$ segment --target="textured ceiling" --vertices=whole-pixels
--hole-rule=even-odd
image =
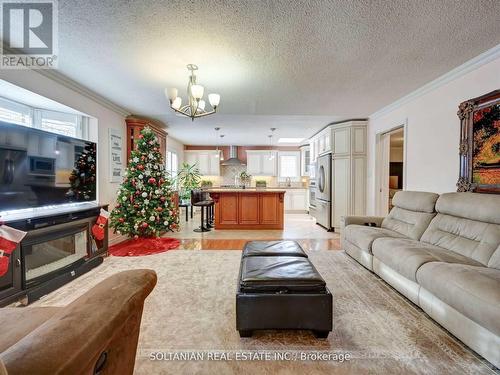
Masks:
[[[135,113],[148,115],[168,122],[170,134],[186,143],[206,144],[214,139],[213,126],[219,126],[239,144],[266,144],[269,125],[276,122],[282,137],[307,137],[330,121],[341,118],[364,117],[490,48],[500,43],[500,1],[474,1],[442,0],[438,1],[302,0],[265,1],[261,0],[235,1],[224,0],[140,1],[110,0],[59,0],[60,69],[63,74]],[[177,86],[184,97],[187,80],[186,63],[199,64],[198,81],[210,92],[221,93],[220,114],[194,121],[175,116],[169,109],[162,90],[166,87]]]

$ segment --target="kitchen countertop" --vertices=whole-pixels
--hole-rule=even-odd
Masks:
[[[203,188],[201,189],[205,191],[214,190],[219,190],[223,191],[234,190],[256,190],[260,191],[267,190],[273,191],[278,190],[282,191],[289,190],[306,190],[310,188],[308,187],[298,187],[294,186],[296,187],[267,187],[263,188],[259,187],[260,188],[252,187],[248,187],[244,189],[243,188],[231,187],[219,187]]]
[[[258,188],[252,187],[254,188],[214,188],[204,189],[204,191],[211,193],[239,192],[244,193],[252,193],[273,192],[280,193],[280,192],[284,193],[288,189],[280,188]]]

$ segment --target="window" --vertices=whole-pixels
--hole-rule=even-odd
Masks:
[[[32,110],[30,107],[14,102],[0,98],[0,121],[3,121],[16,124],[27,126],[32,126]]]
[[[4,98],[0,98],[0,121],[2,121],[35,128],[67,136],[84,139],[88,139],[88,128],[89,118],[78,114],[66,113],[35,108],[19,103]]]
[[[300,179],[300,152],[279,152],[278,161],[279,175],[279,179],[281,180],[289,178],[293,181]]]
[[[59,134],[66,135],[72,137],[79,137],[81,133],[79,123],[79,116],[75,114],[70,114],[44,110],[40,110],[40,128],[43,130],[53,132]]]
[[[168,173],[169,173],[171,177],[176,177],[178,172],[178,160],[177,153],[175,152],[167,151],[166,169]]]

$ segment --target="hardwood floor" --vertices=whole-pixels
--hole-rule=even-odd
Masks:
[[[178,249],[187,250],[242,250],[246,242],[253,239],[181,239],[181,244]],[[340,250],[340,240],[338,239],[317,240],[313,239],[294,239],[301,245],[303,249],[307,251],[326,250]],[[278,240],[281,238],[267,238],[266,240]]]
[[[183,221],[185,216],[181,215],[181,231],[167,234],[168,237],[174,237],[182,240],[179,249],[186,250],[242,250],[245,243],[252,240],[269,240],[292,239],[298,241],[301,246],[307,251],[326,250],[340,250],[340,237],[338,233],[327,232],[326,230],[315,224],[315,220],[311,216],[303,214],[285,214],[284,230],[213,230],[209,232],[199,233],[193,231],[200,224],[200,218],[198,214],[187,222]]]

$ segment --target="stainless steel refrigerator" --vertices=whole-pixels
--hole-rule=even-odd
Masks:
[[[319,157],[318,156],[316,168],[316,184],[315,203],[316,201],[315,211],[316,223],[331,231],[331,222],[332,188],[332,175],[331,171],[332,159],[332,154],[327,154]]]

